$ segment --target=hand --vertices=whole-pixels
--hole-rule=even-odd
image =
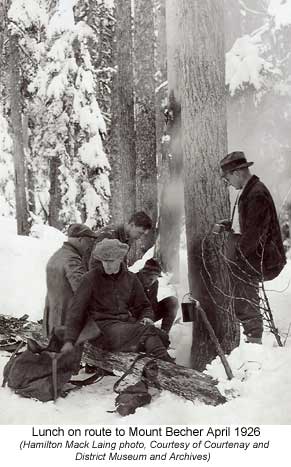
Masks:
[[[146,325],[153,325],[154,323],[152,319],[146,317],[144,318],[140,321],[141,324]]]
[[[215,224],[212,231],[214,234],[218,234],[227,231],[231,231],[231,227],[232,225],[231,220],[227,219],[223,219],[219,221]]]
[[[72,342],[68,341],[67,343],[66,341],[62,347],[60,352],[63,354],[66,354],[73,351],[74,350],[74,346]]]
[[[219,220],[218,223],[224,227],[226,231],[229,231],[231,229],[231,225],[232,223],[230,219],[221,219],[223,220]]]

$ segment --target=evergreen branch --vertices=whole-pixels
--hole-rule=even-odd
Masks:
[[[20,43],[18,45],[21,50],[23,53],[29,60],[35,67],[36,65],[36,61],[33,60],[32,56],[29,55]]]
[[[13,19],[9,18],[9,22],[13,24],[18,28],[20,32],[22,32],[23,35],[27,35],[26,34],[25,30],[22,29],[17,22],[16,23]]]

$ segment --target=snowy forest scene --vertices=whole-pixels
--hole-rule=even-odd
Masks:
[[[291,0],[0,0],[0,373],[0,425],[210,425],[291,425],[291,88]]]

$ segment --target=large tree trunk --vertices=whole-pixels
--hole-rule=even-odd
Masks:
[[[25,235],[29,233],[30,227],[28,219],[28,214],[26,194],[25,169],[25,159],[23,135],[22,120],[22,111],[21,104],[22,100],[21,93],[21,78],[19,66],[20,57],[19,56],[17,36],[10,34],[9,40],[10,52],[9,60],[10,80],[10,96],[11,118],[13,132],[14,154],[15,186],[16,209],[17,227],[17,231],[19,235]]]
[[[48,221],[49,225],[58,229],[61,230],[64,226],[60,219],[60,212],[62,208],[62,193],[60,183],[60,170],[61,162],[60,157],[56,156],[49,159],[49,169],[50,187],[49,192],[50,196],[49,201],[49,210]]]
[[[111,174],[110,178],[111,188],[111,209],[113,221],[118,223],[126,222],[135,210],[136,188],[136,160],[135,145],[134,112],[133,73],[132,44],[132,25],[131,0],[117,0],[115,7],[115,17],[116,21],[115,28],[114,55],[114,62],[117,66],[117,71],[113,79],[112,102],[112,114],[111,129],[109,137],[110,141],[110,154],[109,158],[111,166]]]
[[[193,370],[177,365],[157,359],[158,373],[157,381],[161,389],[168,390],[175,394],[188,400],[201,402],[206,404],[215,406],[225,402],[226,400],[220,393],[216,386],[217,382],[208,376]],[[16,336],[24,341],[30,338],[37,340],[38,343],[47,344],[47,340],[43,338],[41,330],[41,324],[26,321],[27,316],[21,319],[0,315],[0,350],[10,347],[9,341],[14,342]],[[137,354],[120,352],[113,353],[99,349],[87,344],[83,353],[83,360],[88,363],[99,367],[109,372],[119,376],[129,368],[137,356]],[[126,378],[126,384],[136,382],[141,376],[144,364],[151,360],[149,356],[137,361],[132,370]],[[149,386],[156,387],[154,380],[148,380]],[[17,346],[22,341],[18,341]],[[5,344],[1,345],[3,341]]]
[[[30,213],[36,214],[35,190],[35,184],[34,173],[32,165],[32,159],[31,152],[29,144],[29,136],[28,119],[28,115],[23,115],[22,123],[23,125],[23,137],[25,154],[26,170],[27,187],[28,197],[28,209]]]
[[[134,59],[135,93],[135,118],[136,140],[136,211],[143,210],[150,216],[153,222],[153,228],[149,234],[141,240],[136,252],[136,257],[143,256],[141,255],[155,243],[155,228],[157,217],[157,168],[156,145],[156,126],[155,103],[155,42],[154,9],[153,0],[135,0],[134,15]]]
[[[167,52],[168,93],[167,120],[166,133],[170,139],[168,147],[164,144],[163,157],[163,176],[160,201],[160,217],[159,221],[160,241],[160,253],[161,259],[164,269],[174,273],[174,280],[178,280],[179,276],[179,254],[180,238],[182,219],[184,209],[183,202],[182,163],[180,104],[180,71],[178,49],[179,51],[180,32],[178,29],[178,0],[166,0],[166,30]]]
[[[180,0],[180,21],[181,47],[180,51],[181,91],[184,170],[186,227],[190,291],[193,297],[199,300],[207,314],[224,351],[230,352],[237,343],[237,323],[228,299],[223,292],[227,292],[228,277],[219,255],[220,244],[210,232],[212,226],[217,220],[229,217],[229,200],[219,174],[219,160],[227,153],[226,108],[224,62],[224,31],[223,0],[205,0],[205,2]],[[191,354],[192,366],[197,369],[203,368],[216,354],[200,316],[198,314],[193,325],[193,337]]]

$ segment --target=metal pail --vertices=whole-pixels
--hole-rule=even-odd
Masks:
[[[191,322],[195,321],[196,312],[197,308],[197,301],[192,298],[190,293],[184,295],[181,305],[183,322]],[[183,302],[184,298],[186,295],[190,296],[190,297],[189,301],[185,302]]]

